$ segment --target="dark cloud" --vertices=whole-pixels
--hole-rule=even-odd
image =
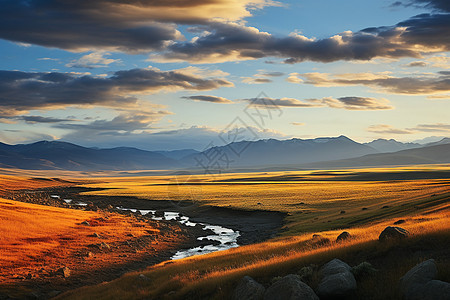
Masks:
[[[274,82],[271,79],[258,77],[257,78],[253,77],[241,77],[243,78],[242,81],[243,83],[252,84],[262,84]]]
[[[428,64],[426,62],[420,61],[416,61],[409,63],[405,66],[410,67],[426,67]]]
[[[15,119],[22,120],[28,123],[57,123],[64,122],[75,121],[72,119],[68,119],[56,118],[48,117],[36,116],[32,115],[34,116],[23,116],[15,117]]]
[[[261,76],[274,77],[279,77],[284,75],[284,73],[282,72],[275,71],[273,72],[266,72],[258,74]]]
[[[166,0],[162,1],[148,0],[144,1],[138,0],[125,1],[117,0],[102,0],[88,1],[66,0],[2,0],[0,14],[0,38],[13,41],[39,45],[47,47],[55,47],[75,51],[85,51],[95,49],[101,49],[131,52],[139,52],[162,49],[169,42],[184,38],[176,28],[176,24],[202,24],[207,22],[210,18],[236,21],[251,15],[249,10],[253,8],[261,8],[268,5],[275,5],[274,1],[260,0],[231,1],[227,0]]]
[[[446,74],[446,70],[438,73],[439,75],[430,76],[429,74],[419,75],[412,77],[395,77],[385,73],[361,73],[339,74],[331,76],[325,73],[313,73],[297,74],[294,76],[299,76],[307,79],[301,82],[308,84],[312,84],[318,86],[343,86],[362,85],[381,88],[387,92],[398,94],[414,95],[444,93],[450,91],[450,74]]]
[[[450,15],[446,13],[438,13],[436,14],[422,14],[393,26],[367,28],[357,32],[344,32],[325,39],[311,39],[301,35],[293,33],[285,37],[278,37],[266,32],[262,32],[255,28],[233,23],[224,23],[212,22],[206,26],[198,26],[196,30],[204,32],[194,40],[187,42],[177,42],[170,45],[165,52],[157,55],[152,55],[151,59],[162,61],[188,61],[198,63],[211,63],[223,61],[257,59],[265,57],[277,57],[284,58],[286,63],[296,63],[304,61],[330,62],[340,60],[368,60],[379,57],[391,58],[412,57],[419,57],[423,54],[450,50]]]
[[[278,99],[265,97],[261,97],[259,98],[254,98],[242,99],[242,101],[250,102],[248,103],[252,106],[254,106],[261,107],[269,109],[273,109],[281,107],[317,107],[324,106],[321,104],[304,102],[300,100],[293,98],[282,98]]]
[[[156,111],[149,113],[141,113],[137,112],[129,113],[123,113],[115,117],[111,120],[98,120],[85,124],[59,124],[53,127],[57,128],[74,130],[78,132],[103,132],[103,134],[121,133],[128,132],[132,132],[136,130],[148,129],[151,125],[170,113],[166,111]]]
[[[196,101],[202,101],[216,103],[234,103],[230,100],[222,97],[213,96],[209,95],[196,95],[194,96],[185,96],[181,98],[186,99],[188,99]]]
[[[233,84],[225,79],[210,77],[206,74],[195,74],[203,71],[199,69],[183,69],[171,71],[163,71],[155,68],[151,69],[134,69],[115,72],[111,77],[96,77],[88,75],[80,75],[69,73],[56,73],[9,71],[0,71],[0,116],[17,115],[33,109],[48,109],[59,108],[72,105],[79,106],[102,106],[120,108],[135,108],[141,104],[137,96],[141,94],[149,94],[164,90],[170,91],[183,90],[210,90],[225,86],[232,86]]]
[[[292,107],[327,107],[350,110],[380,110],[393,109],[394,107],[390,105],[389,101],[385,99],[380,99],[365,97],[357,97],[354,96],[350,97],[339,97],[341,98],[326,97],[319,99],[306,99],[303,101],[292,98],[283,98],[279,99],[267,98],[256,98],[244,99],[242,100],[251,103],[249,105],[267,108]]]

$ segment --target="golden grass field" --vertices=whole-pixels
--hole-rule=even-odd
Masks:
[[[90,194],[110,196],[132,196],[144,199],[155,200],[186,201],[198,204],[249,210],[264,210],[279,211],[288,213],[285,235],[349,227],[396,216],[400,216],[442,204],[450,193],[450,179],[389,180],[383,182],[383,174],[399,172],[429,172],[431,178],[434,172],[450,170],[449,166],[440,166],[435,168],[425,167],[415,168],[361,169],[342,171],[313,171],[291,172],[251,173],[223,174],[219,176],[199,175],[188,175],[112,178],[100,178],[98,183],[83,185],[87,187],[105,188],[105,190],[85,193]],[[367,174],[380,174],[377,181],[362,181],[354,180],[356,174]]]
[[[450,281],[450,259],[447,252],[450,242],[450,176],[446,177],[450,169],[449,165],[411,167],[362,169],[334,171],[267,172],[224,174],[217,176],[193,175],[130,177],[101,177],[70,180],[84,186],[105,189],[85,193],[108,196],[134,196],[142,199],[193,203],[200,206],[205,205],[228,207],[236,209],[281,211],[287,213],[284,229],[278,237],[265,242],[200,256],[162,263],[140,272],[127,274],[114,281],[71,291],[57,297],[61,299],[229,299],[237,281],[245,275],[250,275],[266,286],[270,284],[272,278],[298,272],[302,267],[314,264],[320,266],[336,256],[353,266],[365,261],[372,263],[379,271],[374,275],[358,279],[358,289],[355,299],[395,299],[399,297],[397,289],[399,278],[418,262],[430,258],[436,258],[440,280]],[[379,232],[399,219],[407,221],[400,226],[410,231],[413,236],[401,242],[384,244],[377,242]],[[340,243],[333,242],[344,229],[352,234],[353,239]],[[322,237],[330,239],[331,243],[318,243],[311,239],[313,233],[319,233]],[[314,288],[318,284],[317,271],[308,283]],[[148,282],[138,278],[141,272],[148,277]],[[11,239],[3,244],[18,243]],[[44,228],[50,235],[53,231]],[[39,230],[32,235],[39,236]]]

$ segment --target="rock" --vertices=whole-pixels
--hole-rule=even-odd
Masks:
[[[401,219],[396,221],[392,224],[397,225],[402,224],[406,222],[405,220]]]
[[[393,227],[389,226],[383,230],[379,236],[379,241],[396,240],[402,239],[408,237],[410,233],[406,230],[400,227],[392,226]]]
[[[93,233],[93,235],[91,236],[99,238],[102,237],[97,233]]]
[[[149,279],[146,275],[142,274],[140,274],[139,273],[138,278],[140,281],[145,281],[143,282],[147,281],[150,281],[150,277]]]
[[[233,299],[238,300],[256,300],[263,299],[265,288],[259,283],[249,276],[244,276],[239,282],[235,290],[233,295]]]
[[[264,294],[264,300],[292,300],[296,299],[309,300],[319,300],[319,299],[312,289],[307,285],[301,281],[298,275],[291,274],[282,278],[274,283],[268,288]]]
[[[364,207],[360,210],[367,210],[369,208]]]
[[[336,242],[340,242],[348,239],[351,238],[351,234],[349,232],[345,231],[343,232],[337,237]]]
[[[342,261],[338,259],[334,259],[324,265],[320,271],[322,277],[326,277],[327,276],[345,272],[349,272],[351,271],[351,267],[349,265]]]
[[[355,278],[360,278],[367,275],[371,275],[378,271],[368,262],[363,262],[358,265],[354,267],[352,267],[351,271]]]
[[[351,271],[351,267],[347,264],[338,259],[334,259],[325,265],[321,270],[322,279],[318,286],[318,293],[321,298],[329,299],[333,299],[337,298],[344,297],[352,293],[357,287],[356,281]]]
[[[81,225],[90,226],[90,223],[89,222],[85,220],[85,221],[82,222]]]
[[[390,207],[391,206],[386,205],[382,207],[382,209],[386,209]]]
[[[434,260],[432,258],[417,265],[407,272],[400,280],[400,291],[405,299],[416,299],[415,296],[422,287],[424,285],[435,278],[437,274],[437,268]]]
[[[110,249],[111,248],[107,243],[103,242],[99,245],[100,250],[101,249]]]
[[[420,285],[418,289],[416,289],[414,294],[409,297],[405,297],[406,300],[450,300],[450,283],[445,282],[437,280],[432,280],[423,285]]]
[[[340,211],[340,214],[345,214],[346,212],[347,211],[344,210]]]
[[[61,275],[62,277],[67,278],[70,276],[71,272],[69,268],[67,267],[63,267],[57,270],[57,275]]]

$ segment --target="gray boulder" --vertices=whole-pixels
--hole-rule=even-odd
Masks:
[[[338,259],[334,259],[324,265],[320,271],[322,277],[327,277],[327,276],[336,274],[340,273],[349,272],[351,271],[351,267],[349,265],[342,261]]]
[[[409,236],[409,232],[406,230],[400,227],[392,226],[388,226],[383,230],[379,236],[379,241],[383,242],[389,240],[398,240],[403,239]]]
[[[450,283],[437,280],[431,280],[425,284],[420,287],[417,291],[417,296],[419,297],[414,298],[415,295],[408,299],[435,300],[450,300]]]
[[[357,284],[354,276],[351,271],[351,267],[347,264],[338,259],[333,259],[333,260],[324,265],[321,271],[322,280],[320,282],[318,286],[318,293],[321,298],[332,299],[344,297],[352,293],[357,288]]]
[[[432,258],[417,265],[405,274],[400,281],[400,290],[402,295],[405,300],[416,300],[441,299],[450,300],[450,283],[437,280],[433,280],[437,274],[437,268],[434,260]]]
[[[233,299],[238,300],[259,300],[263,299],[264,294],[265,290],[264,286],[257,282],[252,278],[248,276],[244,276],[239,282],[234,292]]]
[[[319,300],[319,299],[312,289],[306,284],[301,281],[298,275],[291,274],[282,278],[271,285],[266,291],[264,295],[264,300],[294,300],[298,299],[307,300]]]
[[[437,273],[437,268],[434,259],[430,259],[417,265],[410,270],[401,278],[400,282],[400,286],[402,294],[406,294],[406,291],[413,289],[419,285],[424,284],[430,281],[436,277]]]

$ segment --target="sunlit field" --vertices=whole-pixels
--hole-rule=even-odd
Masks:
[[[101,183],[84,185],[88,187],[106,188],[106,190],[85,193],[98,195],[131,196],[152,200],[170,200],[176,204],[180,201],[202,205],[208,205],[248,210],[265,210],[288,212],[286,234],[293,234],[350,227],[390,217],[406,215],[440,205],[446,202],[450,193],[450,180],[441,178],[442,173],[450,177],[448,165],[434,168],[421,168],[363,169],[340,171],[316,171],[225,174],[216,176],[206,175],[184,175],[124,178],[103,178]],[[383,178],[402,177],[406,174],[418,174],[426,178],[437,177],[441,179],[386,180]],[[372,180],[366,180],[369,173]]]
[[[378,271],[370,276],[358,278],[358,290],[353,299],[390,299],[399,297],[396,283],[411,267],[427,258],[435,258],[439,271],[439,280],[450,281],[450,262],[447,255],[450,242],[450,166],[420,167],[314,171],[239,173],[216,175],[186,175],[131,177],[106,177],[66,179],[2,176],[2,193],[26,189],[73,185],[102,189],[83,194],[108,196],[131,196],[146,200],[169,201],[180,209],[193,209],[204,206],[218,206],[232,209],[280,211],[286,214],[284,226],[276,237],[264,242],[199,256],[161,263],[140,272],[130,273],[110,282],[74,290],[60,295],[58,299],[229,299],[238,281],[245,275],[251,276],[267,287],[277,277],[292,273],[299,273],[302,267],[309,266],[315,271],[306,281],[313,289],[317,287],[319,279],[318,268],[332,258],[339,258],[353,266],[368,260]],[[178,242],[176,234],[170,230],[163,240],[157,227],[140,226],[138,218],[131,221],[128,216],[101,211],[96,212],[50,207],[0,199],[0,260],[4,282],[3,289],[11,288],[16,274],[24,276],[29,270],[45,266],[54,270],[63,258],[70,258],[66,263],[76,270],[78,264],[83,266],[78,272],[102,269],[124,258],[114,251],[100,252],[93,258],[74,258],[74,253],[96,242],[95,233],[100,234],[108,244],[122,245],[130,233],[135,237],[146,235],[151,230],[159,242],[144,249],[142,255],[152,250],[155,254]],[[400,219],[404,221],[400,226],[412,233],[410,238],[397,242],[379,243],[378,238],[381,231]],[[350,232],[352,239],[337,243],[335,238],[344,230]],[[84,219],[96,224],[96,220],[102,221],[94,227],[80,226]],[[320,234],[320,238],[312,238],[313,234]],[[142,280],[142,273],[149,278]]]

